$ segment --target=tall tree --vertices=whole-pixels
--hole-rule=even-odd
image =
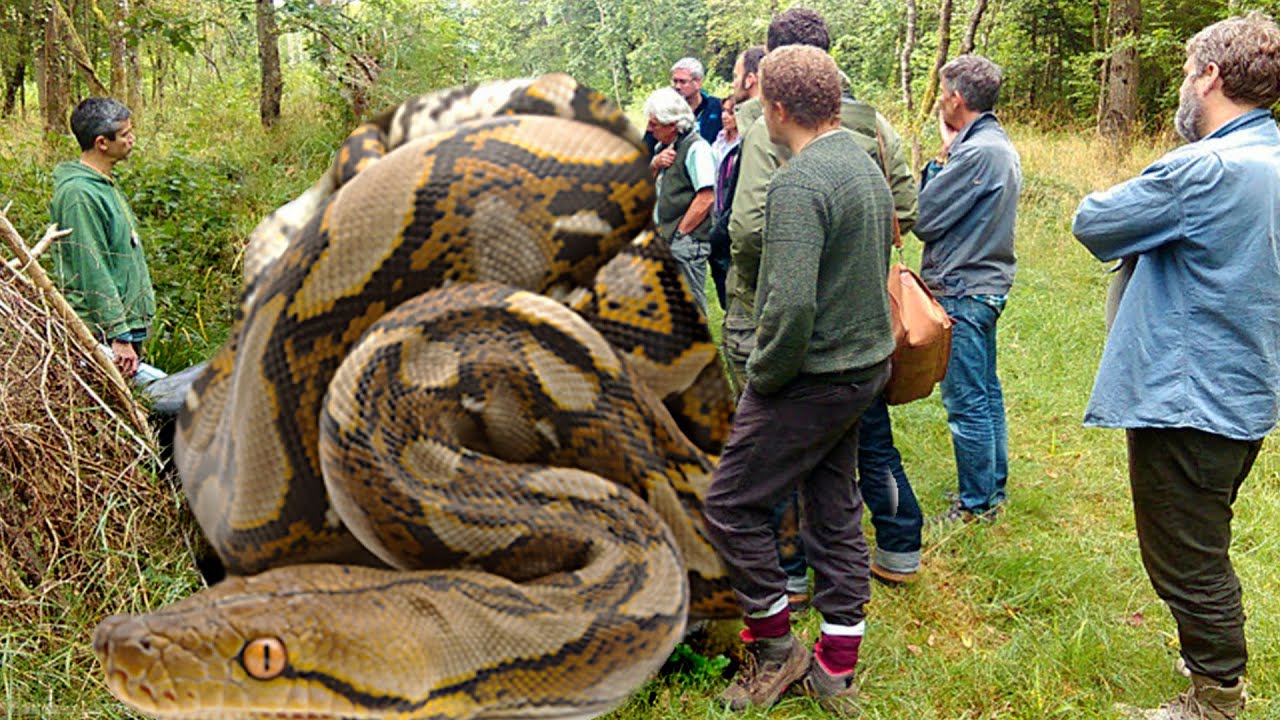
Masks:
[[[1110,30],[1110,43],[1106,61],[1105,84],[1101,89],[1102,101],[1100,105],[1097,130],[1102,136],[1116,142],[1124,143],[1130,139],[1136,120],[1138,108],[1138,87],[1139,73],[1138,40],[1141,22],[1141,0],[1112,0],[1108,23]]]
[[[976,0],[972,11],[969,20],[965,35],[960,50],[960,54],[972,53],[975,48],[977,31],[979,27],[988,4],[988,0]]]
[[[938,90],[940,70],[947,61],[949,52],[953,4],[953,0],[942,0],[939,11],[937,51],[927,79],[925,91],[920,104],[921,120],[927,120],[932,113]]]
[[[132,38],[132,42],[127,42],[126,59],[126,83],[128,90],[128,104],[135,115],[141,113],[143,105],[142,73],[139,46],[140,36],[135,32]],[[131,19],[131,12],[139,9],[140,0],[134,0],[131,6],[131,0],[118,0],[122,9],[125,18]],[[130,22],[130,28],[134,25]]]
[[[25,103],[25,87],[27,76],[27,68],[31,58],[32,48],[32,33],[35,26],[32,20],[33,9],[30,2],[14,3],[0,11],[0,33],[3,37],[0,41],[0,72],[3,72],[4,86],[3,106],[0,110],[0,116],[6,117],[13,113],[20,99]]]
[[[93,56],[87,48],[65,8],[60,0],[52,0],[48,6],[51,14],[54,19],[53,26],[64,49],[70,49],[73,61],[83,78],[89,83],[91,92],[102,97],[111,93],[96,74]]]
[[[59,13],[60,7],[55,2],[45,5],[41,21],[43,39],[36,58],[39,98],[43,120],[43,127],[46,133],[58,134],[66,131],[70,104],[70,81],[64,44],[64,23],[65,13]]]
[[[283,83],[279,55],[279,34],[275,19],[275,10],[272,0],[256,0],[256,21],[258,46],[261,75],[261,86],[259,107],[261,123],[266,127],[272,127],[280,117]]]
[[[113,97],[120,99],[128,98],[127,77],[127,49],[125,32],[128,16],[128,0],[112,0],[112,14],[109,19],[99,11],[95,3],[94,7],[106,28],[110,51],[110,92]]]
[[[911,60],[917,40],[917,11],[916,0],[904,0],[906,19],[905,36],[900,57],[900,78],[903,104],[907,118],[914,118],[913,76]],[[913,129],[911,133],[911,165],[912,169],[920,167],[921,148],[918,129]]]

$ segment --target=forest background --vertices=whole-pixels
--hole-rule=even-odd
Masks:
[[[1102,343],[1103,269],[1069,238],[1070,214],[1083,194],[1129,177],[1176,142],[1170,130],[1187,38],[1212,21],[1255,8],[1280,16],[1280,0],[809,0],[830,22],[834,56],[860,98],[875,104],[913,144],[916,168],[938,144],[931,111],[939,64],[967,49],[989,56],[1006,70],[999,112],[1022,155],[1026,180],[1018,225],[1020,273],[1002,328],[1001,362],[1011,418],[1012,510],[997,526],[928,531],[922,581],[899,592],[876,591],[864,678],[868,718],[1110,718],[1113,701],[1154,704],[1180,688],[1172,672],[1173,625],[1145,582],[1133,539],[1120,436],[1078,427]],[[562,70],[618,99],[635,117],[649,90],[667,84],[671,62],[689,54],[705,62],[708,92],[725,95],[735,53],[762,40],[771,16],[797,3],[753,0],[0,0],[0,206],[24,236],[38,238],[46,223],[53,165],[78,153],[65,122],[76,101],[90,94],[111,94],[132,106],[139,139],[132,157],[118,168],[123,188],[142,223],[160,306],[148,360],[170,372],[205,359],[225,340],[240,284],[240,256],[247,233],[268,211],[296,195],[324,171],[339,141],[358,119],[417,93],[468,82]],[[0,717],[130,717],[106,695],[88,645],[92,628],[106,613],[152,609],[200,587],[187,547],[104,547],[88,563],[126,558],[135,572],[102,596],[13,570],[11,556],[0,561]],[[1267,447],[1237,506],[1235,555],[1245,586],[1253,652],[1251,717],[1280,719],[1280,459]],[[944,412],[936,397],[894,411],[900,446],[927,513],[942,510],[954,476]],[[693,661],[645,689],[617,717],[722,717],[712,700],[723,684],[716,662]],[[18,491],[24,473],[0,459],[0,499]],[[820,711],[801,700],[787,700],[770,717],[811,717]]]

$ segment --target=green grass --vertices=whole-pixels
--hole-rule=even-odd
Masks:
[[[1015,126],[1012,135],[1022,155],[1025,183],[1018,224],[1019,274],[998,331],[1010,435],[1009,510],[997,523],[926,530],[923,573],[915,584],[897,590],[874,586],[861,672],[865,718],[928,720],[970,719],[1113,718],[1113,702],[1156,705],[1182,688],[1172,671],[1176,642],[1173,623],[1147,583],[1138,558],[1127,487],[1122,433],[1082,429],[1080,422],[1103,343],[1102,307],[1106,281],[1101,268],[1069,235],[1071,213],[1083,194],[1134,174],[1163,150],[1146,144],[1120,159],[1108,157],[1087,134],[1046,133]],[[201,197],[151,221],[178,241],[215,243],[205,256],[234,264],[234,248],[262,211],[308,184],[330,152],[333,131],[304,128],[301,121],[266,135],[207,104],[207,110],[232,130],[210,134],[208,122],[172,135],[186,157],[212,158],[238,189],[205,188],[226,217],[209,226]],[[88,649],[92,628],[106,609],[78,605],[72,594],[64,621],[31,629],[0,615],[0,717],[133,717],[108,697]],[[1273,446],[1266,446],[1236,505],[1234,560],[1244,584],[1251,654],[1249,719],[1280,718],[1280,460]],[[927,515],[945,509],[944,492],[954,487],[954,465],[944,411],[936,397],[893,410],[898,445]],[[714,701],[727,681],[708,671],[659,677],[610,717],[620,720],[732,717]],[[184,341],[203,349],[224,333],[227,308],[205,304],[228,301],[223,274],[236,269],[178,266],[167,288],[194,292],[201,315],[175,300],[169,357],[182,360]],[[193,572],[171,572],[187,548],[170,548],[153,575],[121,581],[133,585],[131,604],[157,607],[191,587]],[[814,704],[798,698],[733,717],[806,718],[824,716]],[[0,176],[23,169],[25,140],[0,138]],[[20,195],[28,233],[40,223],[38,194],[15,183],[0,192]],[[158,139],[151,149],[159,168],[186,178],[192,168]],[[798,626],[811,639],[816,632],[817,619],[810,614]],[[214,227],[210,238],[192,238],[183,227]],[[919,245],[908,236],[907,262],[918,264]],[[40,173],[24,169],[20,177],[38,185]]]

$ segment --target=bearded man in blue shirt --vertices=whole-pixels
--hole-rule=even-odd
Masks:
[[[1142,559],[1153,586],[1177,621],[1183,667],[1191,674],[1191,688],[1160,709],[1135,713],[1137,717],[1161,720],[1236,718],[1244,707],[1243,676],[1247,658],[1240,585],[1230,560],[1232,505],[1280,411],[1280,132],[1268,109],[1280,99],[1280,29],[1267,15],[1253,13],[1212,24],[1189,40],[1175,127],[1189,143],[1171,151],[1134,179],[1084,198],[1076,213],[1072,233],[1101,261],[1126,258],[1132,273],[1119,301],[1084,420],[1087,426],[1125,428],[1137,533]]]

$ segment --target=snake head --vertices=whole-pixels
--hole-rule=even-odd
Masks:
[[[665,614],[604,615],[575,598],[577,584],[536,583],[524,587],[479,571],[398,572],[361,567],[312,564],[285,567],[249,577],[232,578],[166,608],[148,614],[109,617],[98,626],[93,643],[112,694],[149,716],[168,719],[230,720],[445,717],[470,718],[585,718],[608,712],[657,669],[684,628],[683,594],[662,590],[647,595]],[[678,570],[671,565],[662,570],[669,577]]]
[[[233,578],[170,607],[145,615],[116,615],[103,620],[94,635],[94,649],[105,672],[108,687],[115,696],[144,713],[161,718],[346,718],[382,716],[370,711],[387,703],[375,692],[361,692],[356,675],[336,669],[347,663],[367,659],[356,621],[339,622],[337,615],[354,610],[349,605],[317,602],[330,589],[312,582],[313,571],[270,573],[251,578]]]

